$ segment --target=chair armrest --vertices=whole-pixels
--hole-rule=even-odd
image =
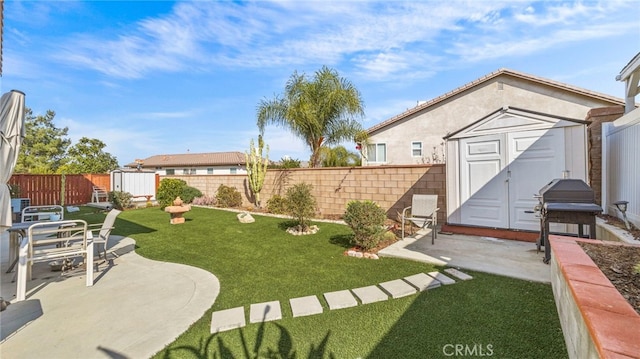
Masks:
[[[404,208],[402,214],[402,218],[405,218],[406,216],[406,214],[407,210],[408,210],[412,208],[411,206]]]

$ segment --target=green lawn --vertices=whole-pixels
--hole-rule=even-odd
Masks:
[[[232,212],[195,207],[186,214],[186,224],[169,225],[169,215],[156,207],[122,212],[117,221],[115,233],[135,238],[137,245],[137,253],[150,259],[182,263],[202,268],[216,275],[221,282],[221,291],[212,308],[186,332],[155,357],[162,358],[276,358],[422,358],[453,357],[490,356],[494,358],[563,358],[567,355],[550,285],[541,284],[481,273],[469,272],[475,279],[442,287],[409,297],[333,311],[308,317],[292,318],[288,302],[290,298],[311,295],[317,295],[324,304],[322,293],[365,286],[418,273],[442,269],[418,262],[386,258],[372,260],[347,257],[341,253],[349,246],[350,228],[338,224],[318,223],[321,232],[311,236],[293,236],[286,233],[287,220],[271,217],[255,216],[256,223],[240,224]],[[244,328],[212,335],[208,332],[212,311],[244,306],[247,319],[249,304],[279,300],[283,309],[283,320],[262,324],[249,324]],[[84,209],[67,217],[85,218],[90,223],[100,222],[105,215]]]

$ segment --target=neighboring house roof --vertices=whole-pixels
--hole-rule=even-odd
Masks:
[[[563,90],[611,102],[613,106],[615,104],[625,105],[622,99],[559,82],[528,74],[508,69],[503,68],[479,78],[453,90],[419,105],[391,118],[371,127],[366,132],[370,134],[416,113],[435,105],[463,92],[502,75],[505,75],[530,81],[557,88]]]
[[[182,167],[187,166],[191,167],[200,166],[213,166],[236,165],[245,165],[245,153],[235,151],[235,152],[194,153],[178,154],[166,154],[151,156],[141,161],[141,167]],[[139,163],[135,161],[127,165],[127,167],[136,167]]]

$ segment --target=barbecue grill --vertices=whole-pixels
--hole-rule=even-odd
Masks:
[[[578,224],[578,236],[583,238],[583,225],[589,225],[589,238],[595,238],[596,227],[595,222],[596,215],[602,212],[602,208],[595,203],[595,196],[594,192],[584,181],[577,179],[554,179],[539,190],[539,194],[537,197],[540,203],[533,209],[540,212],[540,237],[537,242],[538,251],[542,245],[545,247],[545,255],[543,262],[548,264],[550,260],[550,248],[548,240],[549,232],[549,224],[552,222],[557,223],[574,224]]]

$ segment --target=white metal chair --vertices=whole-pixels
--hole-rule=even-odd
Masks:
[[[21,213],[21,222],[47,221],[59,221],[64,219],[64,210],[62,206],[56,205],[42,205],[38,206],[28,206],[23,209]]]
[[[105,188],[98,186],[93,186],[92,193],[92,200],[90,200],[94,203],[100,203],[100,199],[103,198],[105,202],[108,202],[109,195],[108,192]]]
[[[27,236],[23,238],[20,245],[17,275],[17,288],[16,301],[25,300],[26,292],[26,281],[31,278],[31,267],[33,263],[57,259],[64,260],[83,255],[86,268],[86,286],[93,286],[93,243],[88,236],[87,223],[82,220],[67,220],[63,221],[40,222],[32,225],[27,229]]]
[[[414,194],[412,198],[412,205],[403,209],[402,216],[402,239],[405,239],[405,223],[410,222],[421,228],[424,228],[431,224],[432,232],[432,244],[434,244],[437,234],[437,211],[440,209],[437,207],[438,195]]]
[[[105,261],[107,258],[107,250],[108,240],[110,236],[112,230],[115,228],[114,225],[116,218],[122,211],[115,209],[111,209],[108,213],[103,223],[101,224],[97,224],[89,225],[89,231],[92,232],[94,244],[103,244],[103,250]],[[99,253],[99,257],[101,256]]]

